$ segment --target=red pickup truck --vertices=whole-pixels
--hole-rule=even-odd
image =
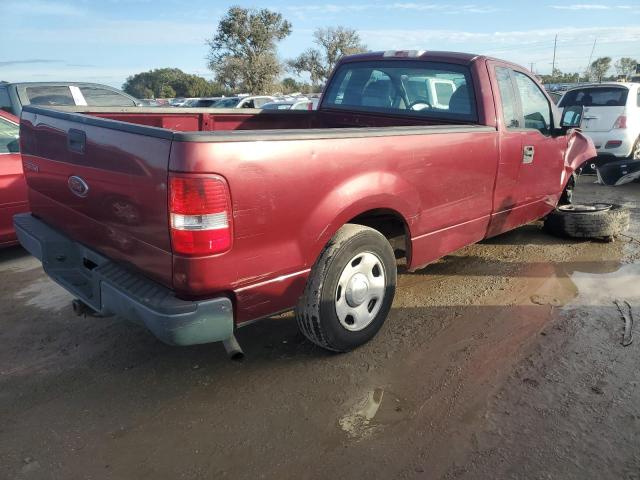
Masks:
[[[164,342],[181,345],[233,340],[234,329],[264,317],[295,308],[299,328],[308,339],[329,350],[347,351],[373,338],[387,316],[395,293],[397,260],[404,256],[408,270],[415,270],[457,249],[548,215],[567,194],[574,170],[596,154],[592,143],[570,124],[563,125],[557,109],[529,71],[517,65],[478,55],[443,52],[394,51],[348,56],[335,68],[317,111],[111,108],[24,108],[21,121],[21,145],[32,213],[14,217],[20,243],[41,261],[48,274],[77,297],[76,309],[102,315],[118,315],[145,325]]]

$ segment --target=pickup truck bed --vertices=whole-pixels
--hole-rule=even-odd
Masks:
[[[426,115],[379,111],[379,97],[363,99],[361,109],[344,107],[356,89],[328,86],[320,110],[295,112],[239,111],[200,109],[46,109],[29,106],[24,109],[21,124],[22,151],[34,222],[63,236],[65,247],[80,253],[72,268],[79,269],[93,292],[110,283],[99,275],[105,264],[111,263],[167,291],[178,300],[199,303],[223,297],[232,303],[231,324],[239,325],[294,307],[305,291],[337,233],[348,223],[369,227],[392,243],[409,268],[416,269],[454,250],[541,217],[555,207],[574,169],[592,153],[592,145],[575,131],[542,134],[535,128],[506,129],[496,112],[491,61],[483,57],[438,54],[431,60],[451,62],[451,77],[467,84],[456,89],[469,97],[461,115],[454,114],[455,91],[448,111]],[[384,68],[395,60],[371,54],[345,59],[334,75],[339,86],[361,74],[357,69],[345,76],[342,67]],[[199,243],[181,245],[194,229],[187,222],[211,223],[220,234],[208,240],[203,252]],[[377,72],[363,89],[363,97],[391,87]],[[92,309],[104,313],[115,313],[107,308],[78,294]],[[180,344],[223,339],[194,334]],[[420,109],[434,110],[423,97],[415,97]],[[398,104],[384,93],[381,100],[390,106]],[[39,243],[23,231],[24,244]],[[50,265],[44,264],[54,278],[63,283]],[[354,286],[366,290],[361,276]],[[393,67],[409,65],[402,57]],[[558,115],[549,102],[549,115]]]

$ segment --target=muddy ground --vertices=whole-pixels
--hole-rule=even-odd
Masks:
[[[623,322],[613,300],[627,300],[640,320],[640,243],[627,236],[613,243],[569,241],[548,236],[535,224],[464,249],[416,273],[400,275],[398,293],[390,318],[374,341],[350,354],[331,355],[313,346],[298,333],[293,318],[285,315],[241,329],[238,336],[247,356],[243,363],[229,362],[220,344],[177,349],[160,344],[146,331],[117,319],[86,319],[73,316],[68,295],[45,277],[38,263],[17,247],[0,253],[0,479],[193,479],[243,478],[496,479],[640,479],[640,321],[635,344],[622,347]],[[582,177],[577,198],[614,201],[631,206],[634,219],[630,236],[640,239],[640,183],[615,188],[593,185],[593,177]]]

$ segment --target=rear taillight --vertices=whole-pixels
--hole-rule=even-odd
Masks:
[[[627,127],[627,119],[626,115],[620,115],[616,120],[613,126],[614,129],[626,129]]]
[[[229,190],[226,182],[222,177],[215,175],[198,176],[200,175],[187,176],[175,175],[169,177],[169,204],[171,239],[174,253],[188,255],[204,255],[221,253],[231,248],[232,238],[232,216]]]

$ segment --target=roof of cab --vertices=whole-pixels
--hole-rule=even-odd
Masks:
[[[341,63],[356,61],[383,60],[411,60],[434,61],[442,61],[453,62],[461,64],[469,64],[481,58],[486,58],[483,56],[469,53],[442,51],[422,51],[419,55],[410,57],[399,55],[396,56],[387,54],[385,57],[385,51],[376,51],[342,57]],[[413,52],[410,50],[399,50],[396,52]]]

